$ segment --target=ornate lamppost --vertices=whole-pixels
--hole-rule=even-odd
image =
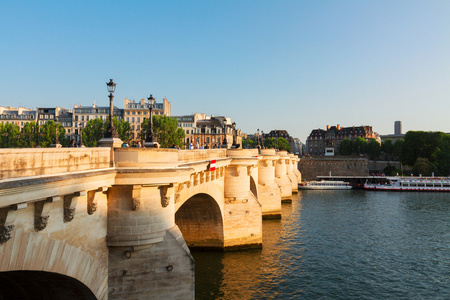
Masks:
[[[113,95],[117,84],[113,82],[113,78],[109,80],[111,81],[106,83],[108,92],[110,93],[108,97],[109,97],[110,101],[109,120],[106,130],[102,139],[98,142],[100,146],[105,147],[109,147],[114,148],[122,146],[122,141],[120,140],[117,132],[114,126],[113,121],[113,115],[114,111],[113,100],[114,96]],[[110,161],[111,166],[114,165],[114,161]]]
[[[55,138],[53,144],[52,143],[51,147],[56,148],[60,148],[63,146],[59,143],[58,136],[58,127],[56,121],[55,122]]]
[[[258,148],[260,148],[259,133],[259,127],[257,130],[257,144]]]
[[[146,99],[148,100],[149,110],[149,129],[147,132],[146,139],[144,145],[147,147],[154,147],[154,144],[157,144],[157,140],[156,137],[153,132],[153,117],[152,119],[153,113],[153,107],[156,101],[156,99],[151,95]]]
[[[223,128],[224,137],[223,139],[222,148],[228,148],[228,144],[226,136],[227,132],[226,131],[227,126],[226,128],[225,120],[224,119]]]
[[[114,113],[113,100],[114,96],[113,95],[114,92],[116,87],[116,83],[113,82],[113,79],[110,79],[110,82],[106,83],[109,94],[110,103],[109,120],[106,131],[105,130],[104,138],[118,138],[118,135],[114,126],[113,121],[113,111]]]

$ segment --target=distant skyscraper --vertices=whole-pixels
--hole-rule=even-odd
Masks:
[[[397,135],[401,135],[402,133],[402,128],[401,121],[395,121],[394,128],[394,134]]]

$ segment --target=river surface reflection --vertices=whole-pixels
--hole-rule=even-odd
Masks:
[[[196,263],[196,299],[450,299],[450,194],[440,193],[417,193],[405,192],[397,193],[352,190],[348,191],[301,191],[291,204],[282,204],[282,220],[263,220],[263,249],[229,252],[192,252]]]

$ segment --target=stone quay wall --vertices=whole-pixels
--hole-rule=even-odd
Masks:
[[[368,159],[364,158],[332,157],[311,157],[309,158],[301,158],[298,167],[303,179],[308,180],[316,180],[318,176],[329,176],[331,172],[331,176],[369,176]]]

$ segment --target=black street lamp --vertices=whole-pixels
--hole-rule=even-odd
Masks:
[[[259,127],[257,130],[257,143],[258,149],[260,147],[259,134]]]
[[[222,148],[228,148],[228,144],[226,136],[227,132],[226,131],[227,128],[226,127],[225,121],[224,119],[223,130],[224,136],[222,146]]]
[[[151,94],[150,97],[146,98],[148,99],[149,109],[149,129],[147,132],[147,134],[145,142],[148,143],[152,143],[157,142],[157,140],[153,132],[153,126],[152,113],[153,107],[156,101],[156,100]]]
[[[113,98],[114,98],[113,94],[115,90],[116,85],[117,84],[113,82],[113,79],[110,79],[110,82],[106,83],[109,94],[110,93],[108,97],[109,97],[110,101],[109,121],[106,131],[104,135],[104,138],[118,138],[118,135],[114,126],[113,121],[113,110],[114,112],[113,103]]]

